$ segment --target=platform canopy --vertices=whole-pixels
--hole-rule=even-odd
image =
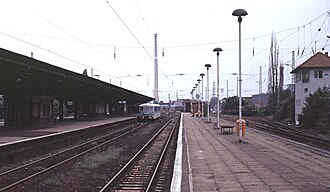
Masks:
[[[70,100],[78,100],[86,102],[93,102],[100,101],[112,103],[117,103],[121,101],[125,101],[129,104],[138,104],[153,100],[153,98],[101,81],[85,75],[76,73],[32,58],[28,57],[0,48],[0,94],[20,95],[25,94],[36,96],[50,96],[56,98],[64,98]]]

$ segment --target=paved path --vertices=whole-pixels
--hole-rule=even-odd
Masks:
[[[183,134],[184,146],[187,150],[183,150],[183,166],[187,165],[187,169],[183,169],[181,191],[220,191],[224,192],[243,191],[263,192],[272,191],[330,191],[330,153],[325,154],[321,151],[317,151],[311,148],[298,144],[252,129],[248,129],[246,135],[243,139],[243,143],[238,143],[238,138],[235,133],[232,135],[222,135],[218,129],[213,129],[212,123],[204,123],[201,118],[193,117],[186,112],[183,116]],[[220,124],[229,123],[222,120]]]

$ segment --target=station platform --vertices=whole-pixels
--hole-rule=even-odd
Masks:
[[[53,124],[49,125],[45,125],[37,127],[29,127],[17,129],[11,128],[5,128],[0,126],[0,146],[31,139],[38,137],[66,132],[93,127],[104,125],[126,120],[137,118],[137,115],[130,115],[128,116],[122,116],[105,118],[101,119],[87,120],[67,120],[59,121]]]
[[[234,130],[234,134],[221,134],[219,129],[213,129],[213,123],[206,123],[200,118],[196,117],[192,117],[190,113],[182,113],[182,159],[176,157],[174,177],[180,181],[172,183],[171,191],[206,191],[210,192],[217,191],[225,192],[248,191],[259,192],[278,191],[294,192],[297,191],[330,191],[330,152],[320,150],[276,136],[271,135],[254,129],[247,128],[246,135],[240,144]],[[221,119],[220,124],[234,124]],[[211,121],[216,122],[215,117]]]

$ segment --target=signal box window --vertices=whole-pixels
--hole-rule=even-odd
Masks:
[[[304,83],[308,83],[309,81],[309,71],[303,71],[302,74],[302,82]]]
[[[323,71],[314,71],[314,76],[315,78],[319,78],[319,79],[323,78]]]

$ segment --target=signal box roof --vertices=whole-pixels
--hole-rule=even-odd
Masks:
[[[330,57],[328,55],[321,52],[319,52],[315,54],[299,66],[292,71],[291,73],[294,73],[298,71],[299,70],[306,68],[330,68]]]

